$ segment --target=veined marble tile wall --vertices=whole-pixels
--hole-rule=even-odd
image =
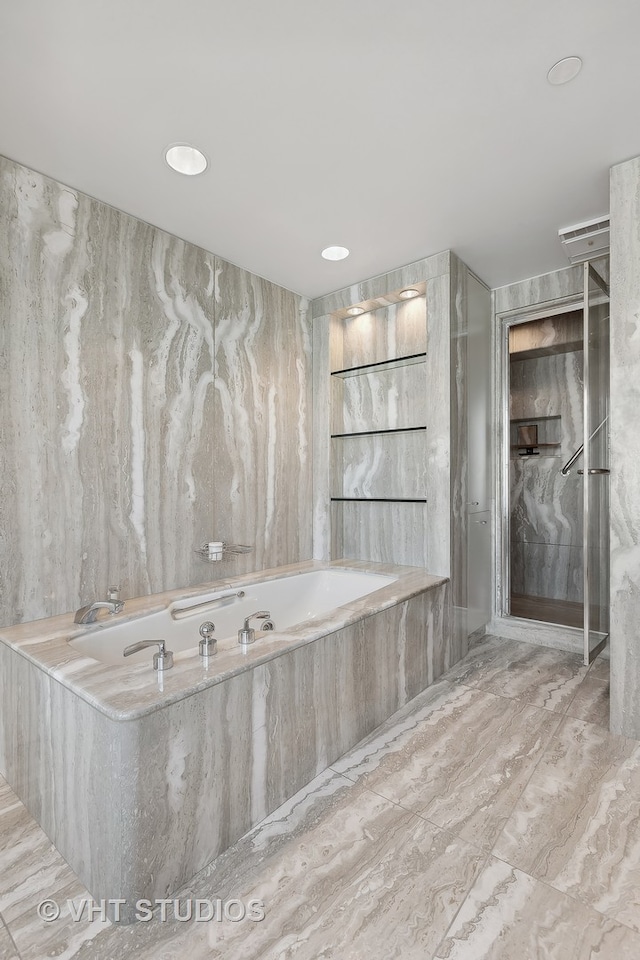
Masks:
[[[51,616],[103,596],[109,584],[119,584],[124,598],[211,580],[211,570],[195,556],[194,548],[207,539],[222,539],[254,545],[254,552],[234,562],[215,565],[215,577],[306,559],[311,553],[310,387],[311,352],[305,301],[166,233],[13,162],[0,157],[0,476],[0,625]]]
[[[556,435],[561,445],[545,456],[545,448],[540,448],[540,456],[519,458],[514,450],[510,464],[510,505],[511,587],[512,593],[582,602],[583,596],[582,538],[583,534],[583,501],[582,482],[575,468],[568,476],[562,476],[561,467],[582,442],[583,421],[582,374],[583,350],[513,361],[510,365],[511,382],[510,397],[512,419],[558,417]]]
[[[640,740],[640,638],[638,628],[640,617],[640,437],[638,430],[638,412],[640,405],[640,165],[639,157],[612,168],[610,203],[611,230],[610,421],[611,463],[611,577],[610,587],[611,609],[611,730]]]

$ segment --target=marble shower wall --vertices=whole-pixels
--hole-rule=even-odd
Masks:
[[[561,474],[561,467],[582,442],[583,405],[582,396],[582,376],[583,354],[582,350],[513,361],[510,365],[510,398],[512,419],[559,417],[551,434],[562,444],[547,456],[543,447],[537,457],[518,457],[514,450],[510,464],[510,513],[511,589],[515,594],[583,602],[582,537],[583,486],[575,468],[566,477]],[[545,425],[544,421],[539,426],[540,436]]]
[[[197,559],[193,547],[212,538],[252,544],[255,550],[239,562],[215,565],[215,577],[307,558],[311,552],[309,437],[310,350],[305,301],[166,233],[13,162],[0,157],[0,588],[0,625],[63,613],[104,595],[109,584],[119,584],[124,598],[214,579],[214,568]]]
[[[640,740],[640,436],[637,425],[640,406],[640,173],[640,156],[612,168],[610,202],[611,230],[611,315],[610,358],[611,527],[610,636],[611,660],[611,730]]]

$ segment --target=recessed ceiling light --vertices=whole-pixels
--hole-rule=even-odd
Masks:
[[[332,261],[338,261],[344,259],[349,256],[349,251],[346,247],[340,246],[330,246],[324,249],[323,248],[321,255],[324,259]]]
[[[578,74],[582,67],[582,59],[576,56],[572,56],[561,59],[551,67],[547,74],[547,80],[552,85],[561,85],[574,79]]]
[[[357,316],[361,315],[366,311],[361,307],[356,306],[348,308],[347,313],[351,316]]]
[[[194,146],[184,143],[177,143],[169,146],[165,153],[165,158],[168,165],[175,171],[188,176],[192,176],[200,174],[205,171],[208,165],[207,159],[203,153]]]
[[[400,291],[399,296],[402,299],[410,299],[419,296],[419,291],[413,288],[408,288]]]

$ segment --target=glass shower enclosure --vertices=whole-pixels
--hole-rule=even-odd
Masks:
[[[607,284],[591,262],[583,265],[583,296],[546,305],[546,309],[504,319],[503,366],[505,428],[502,491],[502,584],[502,615],[582,630],[585,663],[590,663],[606,642],[609,629],[609,479],[608,407],[609,389],[609,301]]]

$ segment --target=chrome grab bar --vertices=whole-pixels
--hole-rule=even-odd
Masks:
[[[567,462],[561,469],[561,474],[565,476],[568,474],[571,468],[578,458],[583,453],[584,447],[584,442],[574,453]],[[588,440],[592,440],[608,420],[608,414],[593,432]]]
[[[214,609],[221,605],[223,605],[228,601],[238,598],[243,598],[246,593],[242,590],[226,593],[215,598],[188,606],[177,608],[170,611],[172,619],[177,620],[191,616],[195,613],[201,613],[207,610]]]

